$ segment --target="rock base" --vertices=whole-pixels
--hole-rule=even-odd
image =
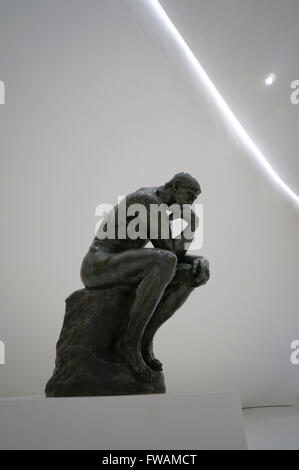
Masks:
[[[45,392],[47,397],[84,396],[121,395],[162,393],[166,392],[163,372],[158,373],[156,382],[146,382],[132,372],[118,355],[115,350],[115,345],[125,330],[130,309],[135,297],[135,289],[128,286],[119,286],[96,290],[81,289],[75,292],[66,299],[66,311],[63,325],[56,349],[57,353],[54,371],[46,386]]]

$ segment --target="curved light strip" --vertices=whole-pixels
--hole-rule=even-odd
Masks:
[[[207,88],[212,96],[216,104],[236,133],[243,142],[253,154],[256,160],[272,180],[290,199],[294,203],[299,207],[299,197],[280,177],[271,166],[265,157],[247,133],[236,117],[219,92],[199,62],[162,7],[158,0],[147,0],[159,16],[160,18],[171,33],[178,44],[184,52],[198,74],[200,78]]]

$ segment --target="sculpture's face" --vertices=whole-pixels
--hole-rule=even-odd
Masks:
[[[191,187],[180,185],[176,185],[174,189],[174,194],[175,202],[180,205],[187,204],[188,204],[192,205],[193,203],[200,193],[200,191]]]

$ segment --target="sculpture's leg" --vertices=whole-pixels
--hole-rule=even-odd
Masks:
[[[154,357],[153,350],[153,339],[155,334],[162,324],[168,320],[182,305],[186,300],[194,288],[192,285],[192,265],[181,263],[178,264],[176,273],[171,283],[167,287],[163,296],[154,313],[148,323],[145,329],[142,341],[142,352],[144,360],[153,370],[162,370],[162,364]]]
[[[165,262],[161,258],[161,262],[152,268],[150,272],[146,275],[137,287],[135,300],[130,312],[126,331],[118,344],[117,349],[124,357],[129,366],[138,374],[148,380],[155,380],[156,377],[152,369],[147,366],[143,359],[141,349],[141,343],[145,328],[149,320],[156,308],[164,293],[165,289],[172,279],[175,273],[176,261],[176,257],[165,257]]]
[[[119,253],[110,253],[105,250],[95,248],[90,250],[83,261],[81,271],[82,281],[87,288],[98,288],[126,283],[133,286],[137,285],[136,294],[124,331],[120,332],[120,337],[115,346],[116,352],[128,366],[145,380],[152,381],[157,380],[157,374],[144,363],[141,351],[141,342],[146,325],[156,308],[164,293],[165,289],[175,275],[177,262],[177,257],[167,250],[146,248],[132,249]]]
[[[146,327],[142,341],[142,353],[145,361],[153,370],[162,370],[162,363],[154,357],[153,350],[153,339],[155,334],[161,325],[171,317],[183,304],[194,289],[196,287],[206,283],[209,277],[209,271],[206,271],[204,275],[197,276],[192,273],[192,265],[183,263],[177,265],[176,275],[168,286],[160,302]]]

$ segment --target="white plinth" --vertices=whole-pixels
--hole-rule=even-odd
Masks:
[[[224,392],[222,393],[196,394],[170,394],[102,397],[58,398],[31,397],[21,398],[0,398],[0,449],[61,449],[138,450],[161,450],[247,449],[239,396],[238,392]]]

